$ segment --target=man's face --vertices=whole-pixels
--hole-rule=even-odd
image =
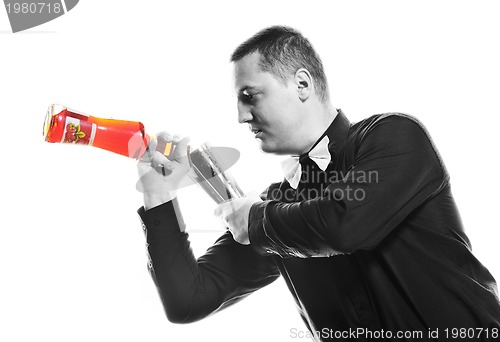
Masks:
[[[238,118],[240,123],[248,123],[252,132],[261,144],[261,148],[264,152],[280,154],[300,154],[301,132],[302,121],[301,108],[302,103],[298,95],[298,89],[292,76],[286,85],[270,73],[261,71],[259,66],[260,54],[253,53],[235,62],[235,87],[238,97]]]

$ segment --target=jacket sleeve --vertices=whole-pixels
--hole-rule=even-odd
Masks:
[[[201,258],[195,259],[190,246],[187,233],[181,231],[182,219],[176,200],[145,211],[143,207],[138,210],[146,236],[149,259],[148,267],[151,275],[156,285],[168,319],[174,323],[187,323],[197,321],[242,299],[254,291],[272,282],[279,276],[279,272],[272,258],[265,258],[259,255],[249,246],[241,245],[234,241],[231,234],[227,232],[220,237]]]
[[[282,256],[309,257],[352,253],[357,250],[369,250],[374,248],[414,210],[428,199],[439,192],[448,182],[448,176],[439,156],[425,128],[415,120],[405,116],[392,115],[384,117],[374,122],[359,133],[361,137],[357,145],[353,164],[343,173],[337,173],[338,179],[328,184],[321,197],[301,202],[287,203],[271,200],[253,205],[250,211],[249,224],[249,236],[251,245],[262,255],[274,254]]]

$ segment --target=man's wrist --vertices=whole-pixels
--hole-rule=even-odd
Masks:
[[[155,207],[165,203],[173,200],[177,196],[176,191],[170,191],[172,192],[160,193],[144,193],[144,210],[148,210]]]

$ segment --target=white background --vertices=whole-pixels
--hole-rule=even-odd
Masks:
[[[136,176],[135,161],[96,148],[44,143],[41,126],[49,103],[60,103],[95,116],[142,121],[151,135],[163,129],[192,137],[193,143],[209,140],[213,145],[232,146],[241,151],[241,159],[231,171],[245,190],[261,191],[271,182],[281,180],[280,158],[263,155],[246,127],[238,125],[229,56],[239,43],[267,25],[284,24],[298,28],[310,39],[323,58],[335,106],[342,108],[353,123],[375,113],[398,111],[415,115],[427,126],[451,174],[453,190],[475,253],[496,278],[500,278],[498,204],[498,127],[500,83],[499,51],[500,9],[497,1],[248,1],[104,1],[83,0],[63,17],[27,31],[12,35],[5,10],[0,8],[0,90],[2,167],[0,245],[0,341],[24,341],[280,341],[305,340],[290,337],[290,329],[305,330],[282,279],[219,314],[191,325],[173,325],[166,320],[155,288],[147,272],[144,238],[136,212],[143,198],[135,189]],[[184,189],[179,195],[196,255],[200,255],[219,235],[220,224],[212,216],[214,205],[198,187]]]

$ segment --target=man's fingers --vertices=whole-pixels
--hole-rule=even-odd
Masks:
[[[218,204],[214,210],[214,215],[218,217],[221,217],[224,211],[224,210],[223,206],[224,208],[225,203],[220,203],[222,204]]]
[[[162,131],[157,134],[158,139],[162,139],[161,140],[168,143],[173,141],[173,135],[166,131]]]
[[[170,174],[173,166],[171,165],[172,161],[168,160],[169,159],[160,152],[156,151],[155,151],[152,158],[151,162],[151,166],[158,172],[164,175],[164,176]]]
[[[158,143],[155,150],[160,152],[168,156],[170,155],[173,147],[171,134],[165,131],[163,131],[157,134],[158,142]]]
[[[157,136],[161,144],[170,145],[165,151],[168,156],[170,160],[176,160],[181,163],[188,161],[184,158],[188,153],[188,149],[189,137],[185,137],[181,139],[178,135],[173,135],[166,131],[163,131],[159,133],[158,132]]]
[[[225,201],[225,202],[218,204],[214,211],[214,215],[225,219],[233,210],[233,206],[230,202],[232,201]]]
[[[214,211],[214,215],[217,216],[225,218],[230,218],[232,214],[240,208],[242,207],[242,204],[241,199],[232,199],[221,203],[216,207]]]
[[[174,151],[174,159],[183,160],[184,160],[188,153],[188,146],[190,139],[189,137],[185,137],[181,139],[176,143],[176,147]]]
[[[149,162],[153,159],[153,155],[156,149],[157,144],[158,142],[156,138],[152,137],[150,140],[146,150],[139,160],[145,162]]]

